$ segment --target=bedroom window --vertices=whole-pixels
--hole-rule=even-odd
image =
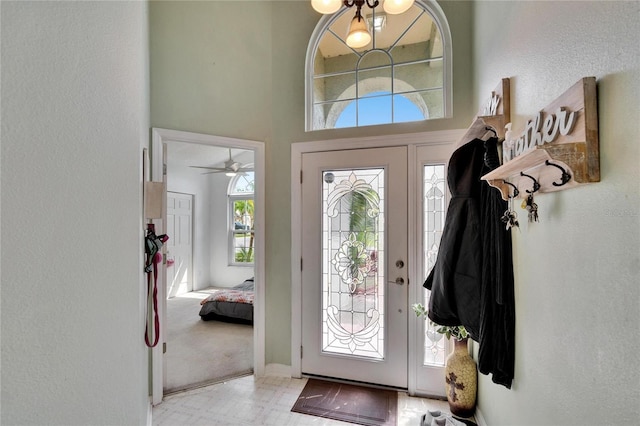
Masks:
[[[347,7],[332,15],[324,15],[317,25],[308,45],[306,63],[306,131],[347,127],[354,127],[435,119],[452,116],[452,49],[451,35],[445,15],[436,1],[417,1],[407,12],[397,15],[386,15],[380,7],[367,10],[366,20],[372,36],[371,42],[366,47],[354,49],[346,45],[346,31],[353,16],[353,10]]]
[[[249,266],[254,264],[254,239],[255,235],[254,222],[254,171],[237,174],[230,182],[228,191],[229,209],[229,264],[239,266],[245,265]]]

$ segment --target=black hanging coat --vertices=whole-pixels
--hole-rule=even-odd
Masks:
[[[428,317],[435,323],[448,326],[464,325],[471,337],[480,344],[478,365],[483,374],[493,373],[493,381],[509,388],[513,377],[514,351],[514,321],[513,276],[510,232],[500,220],[507,207],[499,191],[479,178],[498,165],[496,139],[492,138],[486,142],[476,138],[456,149],[449,160],[447,181],[452,197],[448,208],[437,259],[424,284],[431,292],[428,309]]]
[[[482,140],[476,139],[456,149],[449,160],[447,179],[448,186],[452,196],[448,208],[436,261],[423,286],[431,290],[427,316],[435,323],[449,326],[464,325],[473,339],[478,341],[480,325],[480,298],[482,263],[482,253],[480,215],[480,188],[484,159],[484,148]]]
[[[484,374],[492,374],[492,381],[510,388],[514,374],[515,344],[515,303],[511,233],[500,220],[507,208],[507,202],[503,200],[499,191],[483,182],[481,196],[482,200],[483,262],[481,298],[479,354],[478,355],[478,370]],[[488,164],[485,160],[486,173],[499,165],[495,140],[489,140],[486,144],[487,156],[495,158],[494,165]]]

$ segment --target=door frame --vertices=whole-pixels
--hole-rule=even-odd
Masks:
[[[302,274],[301,270],[302,252],[302,236],[299,231],[302,225],[302,187],[301,183],[302,155],[305,153],[400,146],[408,146],[408,158],[415,158],[417,145],[432,145],[455,144],[466,133],[465,129],[449,130],[396,135],[389,135],[292,143],[291,148],[291,377],[302,378],[302,358],[301,354],[302,340]],[[408,294],[409,300],[420,300],[421,281],[418,277],[419,239],[416,233],[410,231],[419,229],[418,223],[421,219],[416,213],[419,186],[416,180],[421,176],[417,162],[408,163],[408,224],[409,230],[408,241],[409,253],[407,257],[409,282]],[[410,395],[419,394],[416,382],[416,376],[421,358],[420,340],[418,322],[425,320],[409,314],[408,329],[409,344],[408,351],[408,391]]]
[[[252,150],[254,151],[254,164],[255,186],[254,194],[255,206],[254,214],[255,232],[254,267],[255,279],[254,300],[253,353],[254,375],[259,376],[265,375],[265,254],[265,147],[263,142],[159,128],[151,128],[151,180],[157,182],[164,182],[163,144],[177,142]],[[163,354],[163,344],[166,340],[166,264],[159,270],[158,300],[163,302],[158,304],[158,311],[160,322],[160,343],[151,350],[151,388],[152,404],[156,405],[162,402],[164,369]],[[157,234],[164,233],[164,224],[160,221],[155,221]],[[166,220],[166,195],[163,216]]]

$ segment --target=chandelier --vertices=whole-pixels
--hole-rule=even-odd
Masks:
[[[349,8],[356,6],[356,13],[350,24],[346,40],[346,44],[350,47],[355,48],[360,48],[369,44],[372,38],[361,12],[362,7],[366,4],[369,8],[373,9],[379,5],[379,0],[311,0],[312,7],[318,12],[324,14],[332,14],[338,11],[343,5]],[[382,4],[384,11],[388,14],[399,14],[404,12],[410,8],[413,4],[415,0],[383,0]]]

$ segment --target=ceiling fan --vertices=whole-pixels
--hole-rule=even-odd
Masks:
[[[202,174],[219,173],[224,173],[228,176],[234,176],[237,174],[242,174],[248,171],[253,171],[253,167],[245,167],[243,164],[236,161],[232,158],[231,149],[229,149],[229,160],[225,161],[223,167],[197,166],[189,166],[195,168],[207,169],[211,171]]]

